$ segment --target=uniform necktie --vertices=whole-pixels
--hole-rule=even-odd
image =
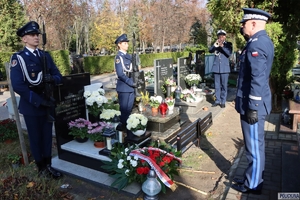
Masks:
[[[41,57],[40,56],[37,50],[34,50],[33,52],[37,57]]]

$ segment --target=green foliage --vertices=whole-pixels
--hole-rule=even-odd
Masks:
[[[4,141],[10,139],[14,140],[14,139],[18,138],[18,132],[17,128],[16,121],[12,119],[5,119],[0,121],[0,141]]]
[[[49,53],[53,59],[54,62],[58,68],[62,75],[69,75],[71,71],[69,56],[69,51],[67,50],[59,50],[55,51],[49,51]]]
[[[20,37],[16,35],[16,31],[22,26],[25,24],[24,13],[24,9],[23,7],[18,0],[1,0],[0,3],[0,52],[7,51],[16,51],[21,48]]]
[[[20,160],[21,156],[16,154],[8,154],[7,157],[8,161],[12,163],[12,164],[16,164],[20,162]]]

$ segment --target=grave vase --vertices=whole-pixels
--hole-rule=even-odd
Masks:
[[[171,87],[172,86],[168,85],[166,87],[166,97],[170,97],[171,95]]]
[[[163,100],[159,107],[160,114],[162,115],[166,115],[168,109],[168,105],[166,104],[164,100]]]

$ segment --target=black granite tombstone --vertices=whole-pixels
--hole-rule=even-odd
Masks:
[[[156,95],[164,97],[164,96],[163,92],[161,88],[163,85],[165,79],[169,78],[173,78],[173,60],[172,58],[168,58],[166,59],[160,59],[154,60],[154,92]]]
[[[63,160],[97,170],[99,170],[101,164],[102,164],[101,160],[85,156],[62,148],[61,146],[73,140],[73,137],[68,135],[69,130],[68,127],[68,122],[69,122],[78,118],[86,118],[86,113],[85,100],[83,94],[85,85],[90,85],[90,73],[83,73],[81,74],[76,74],[63,77],[63,81],[61,85],[57,86],[54,91],[54,97],[56,100],[56,107],[55,128],[57,144],[58,152],[58,157]]]
[[[189,73],[189,70],[187,64],[187,58],[185,57],[181,57],[183,58],[178,58],[177,67],[177,72],[178,76],[177,77],[177,81],[178,85],[182,88],[182,90],[186,89],[187,87],[186,83],[184,79]]]

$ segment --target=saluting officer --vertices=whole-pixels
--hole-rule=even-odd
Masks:
[[[242,21],[243,34],[248,41],[242,52],[241,60],[235,104],[235,108],[240,115],[241,122],[246,152],[246,156],[249,163],[242,179],[236,177],[232,180],[237,183],[232,185],[232,188],[240,192],[247,193],[261,193],[263,182],[263,173],[265,166],[265,151],[264,128],[265,118],[271,111],[271,93],[269,85],[269,78],[274,56],[274,45],[265,30],[266,24],[271,15],[265,11],[253,8],[243,8],[244,14]]]
[[[40,175],[48,177],[59,178],[62,174],[51,167],[52,145],[52,129],[53,123],[47,121],[47,110],[54,106],[54,103],[45,98],[44,89],[44,82],[58,84],[61,82],[62,76],[53,61],[49,54],[38,49],[40,32],[38,22],[30,21],[17,31],[17,35],[20,36],[25,44],[25,48],[21,51],[12,55],[11,62],[10,74],[13,90],[20,95],[19,112],[23,114],[26,125],[30,143],[30,148],[38,169]],[[43,70],[42,59],[45,54],[46,58],[47,66],[49,70],[49,74],[43,78]]]
[[[131,114],[134,103],[135,96],[134,92],[134,88],[137,88],[137,84],[133,82],[133,78],[131,76],[133,71],[132,64],[132,56],[129,54],[127,52],[129,44],[128,43],[129,41],[126,34],[123,34],[117,38],[115,42],[119,50],[115,58],[115,68],[117,76],[117,83],[116,90],[118,94],[118,97],[120,105],[120,113],[121,111],[120,122],[121,122],[124,130],[126,126],[126,122],[129,117],[130,113]],[[130,139],[133,135],[128,129],[127,132],[127,138]]]
[[[214,77],[215,93],[216,99],[214,103],[213,102],[212,107],[215,107],[219,105],[221,108],[225,108],[225,106],[227,95],[227,89],[228,79],[230,71],[229,58],[232,53],[232,43],[226,41],[226,31],[222,30],[218,30],[217,32],[218,40],[209,48],[209,52],[211,53],[215,53],[215,57],[212,69],[213,74],[214,72]]]

